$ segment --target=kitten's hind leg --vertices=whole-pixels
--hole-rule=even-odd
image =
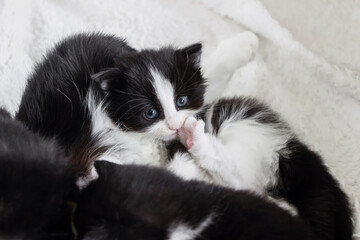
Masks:
[[[210,103],[220,97],[234,71],[243,66],[247,64],[254,56],[257,50],[258,46],[258,39],[255,34],[249,31],[245,31],[231,38],[222,41],[216,49],[208,58],[203,61],[202,66],[204,76],[208,82],[208,87],[205,96],[205,103]]]

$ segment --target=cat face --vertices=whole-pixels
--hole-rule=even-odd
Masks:
[[[107,112],[115,123],[124,127],[130,131],[142,132],[150,134],[157,139],[164,140],[172,140],[176,138],[178,129],[182,126],[186,118],[193,115],[202,107],[204,100],[205,82],[201,74],[200,67],[201,44],[195,44],[183,49],[177,50],[170,48],[163,48],[157,51],[151,50],[146,50],[126,55],[116,60],[116,67],[104,71],[94,75],[93,78],[99,85],[106,97],[107,101]]]

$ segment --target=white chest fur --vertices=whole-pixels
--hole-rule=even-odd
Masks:
[[[141,133],[129,132],[123,131],[117,126],[114,123],[107,115],[104,110],[104,103],[96,103],[92,90],[90,90],[87,97],[87,103],[90,111],[92,128],[91,132],[92,136],[97,136],[99,140],[97,144],[98,147],[105,147],[106,151],[96,160],[104,160],[120,164],[141,164],[157,166],[162,166],[164,161],[162,152],[163,150],[161,142],[158,142],[146,135]]]

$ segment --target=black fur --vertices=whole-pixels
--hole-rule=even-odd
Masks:
[[[69,152],[72,147],[77,144],[84,132],[90,132],[90,114],[86,102],[86,96],[90,88],[95,88],[95,93],[100,94],[90,76],[115,65],[114,58],[129,52],[134,52],[135,50],[131,48],[121,39],[112,36],[108,36],[100,34],[80,34],[68,38],[56,45],[56,47],[48,53],[42,62],[38,64],[33,73],[29,79],[16,117],[23,122],[32,130],[39,133],[44,136],[52,137],[56,137],[61,145]]]
[[[94,163],[100,176],[98,180],[92,183],[83,191],[79,202],[75,221],[81,238],[88,239],[145,239],[167,239],[171,227],[181,223],[185,224],[192,228],[197,228],[208,216],[213,215],[212,222],[195,239],[277,239],[315,239],[303,223],[274,204],[246,192],[232,190],[195,181],[188,182],[180,179],[162,169],[127,165],[117,165],[102,161]]]
[[[12,119],[4,110],[0,110],[0,239],[68,239],[73,235],[69,231],[70,225],[68,219],[66,201],[74,185],[75,177],[68,160],[53,140],[46,140],[38,135],[31,132],[27,129],[19,122]]]
[[[279,163],[278,184],[269,188],[269,193],[275,197],[283,198],[296,207],[301,218],[312,227],[320,239],[333,240],[348,239],[352,238],[353,227],[351,219],[351,212],[348,199],[333,176],[329,172],[328,168],[324,164],[322,158],[316,153],[310,149],[293,135],[284,148],[279,151]],[[223,99],[214,104],[211,122],[213,129],[215,135],[226,119],[233,119],[233,121],[239,121],[249,118],[255,119],[260,124],[269,124],[280,131],[289,130],[289,127],[282,121],[278,115],[265,105],[254,99],[248,98],[236,98],[232,99]],[[244,113],[237,119],[232,118],[239,112]]]
[[[175,102],[178,96],[189,95],[189,102],[186,108],[197,109],[202,106],[205,85],[198,66],[201,52],[201,44],[195,44],[180,50],[169,47],[156,50],[144,50],[139,52],[128,46],[124,40],[111,36],[99,34],[79,34],[66,39],[61,42],[45,56],[44,60],[38,65],[28,81],[16,118],[23,122],[32,130],[39,133],[43,136],[56,138],[60,144],[71,157],[73,168],[82,173],[87,172],[97,155],[87,156],[82,153],[96,153],[100,154],[107,150],[98,145],[91,133],[91,114],[87,105],[89,90],[93,92],[96,104],[104,103],[106,113],[121,130],[144,131],[155,122],[164,118],[162,111],[153,86],[150,70],[154,69],[169,79],[176,90]],[[156,108],[159,112],[159,118],[155,120],[145,119],[144,112],[150,108]]]
[[[189,96],[189,102],[185,108],[196,109],[200,109],[203,104],[203,97],[205,89],[204,82],[199,68],[196,64],[195,59],[191,60],[192,55],[200,56],[201,45],[194,45],[181,50],[175,50],[169,47],[158,50],[147,50],[129,53],[116,60],[117,66],[94,75],[94,80],[100,84],[103,83],[103,89],[106,93],[109,102],[108,113],[115,122],[129,130],[136,131],[144,130],[155,122],[164,119],[163,110],[157,98],[152,82],[151,69],[158,71],[170,81],[176,90],[174,102],[179,96]],[[159,117],[155,120],[147,119],[143,117],[146,110],[151,108],[156,108],[159,112]]]
[[[167,160],[169,161],[174,158],[175,153],[186,153],[187,151],[186,147],[179,142],[179,141],[176,140],[166,144],[167,156]]]
[[[184,223],[190,228],[197,228],[207,217],[212,216],[211,223],[202,231],[197,239],[314,239],[306,226],[299,220],[273,204],[246,192],[235,191],[195,181],[186,182],[163,170],[149,167],[118,165],[102,161],[97,162],[95,166],[99,174],[99,179],[91,184],[81,193],[71,194],[74,189],[75,176],[67,159],[52,140],[46,140],[28,130],[19,122],[13,119],[4,111],[0,110],[0,239],[76,239],[136,239],[167,239],[170,229],[178,223]]]

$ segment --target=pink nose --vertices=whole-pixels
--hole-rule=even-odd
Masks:
[[[169,129],[173,131],[177,131],[179,129],[175,127],[168,127]]]

